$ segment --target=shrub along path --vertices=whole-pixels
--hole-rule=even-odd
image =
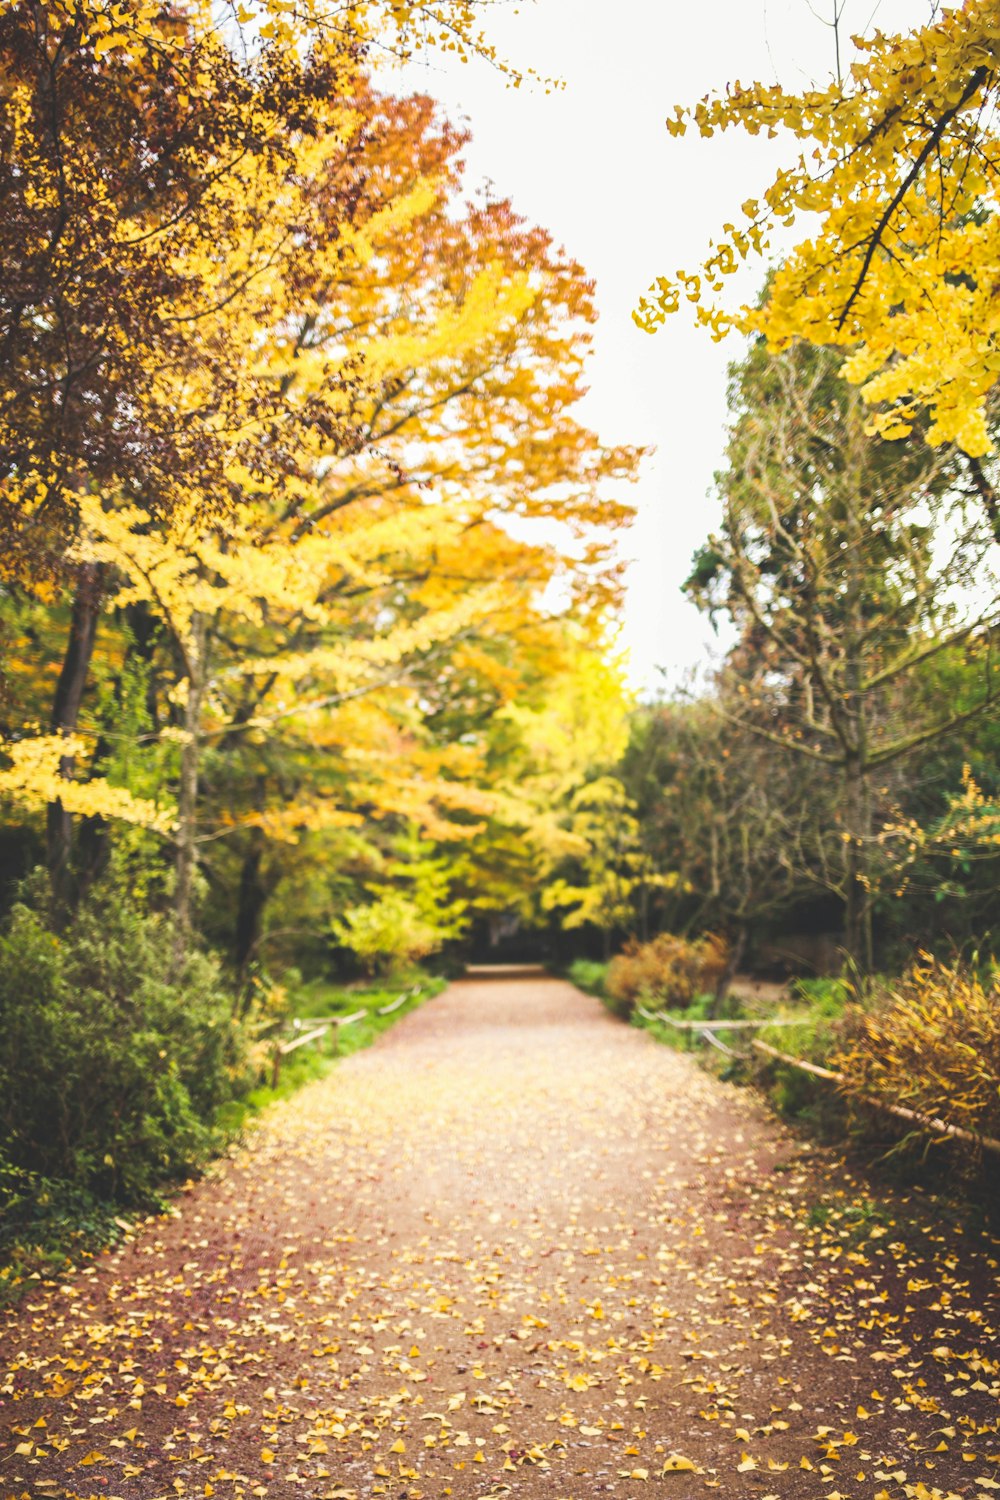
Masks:
[[[0,1347],[0,1496],[23,1496],[420,1497],[692,1497],[716,1489],[728,1497],[922,1497],[944,1493],[991,1498],[1000,1487],[996,1260],[945,1226],[918,1233],[891,1204],[874,1205],[831,1156],[804,1148],[769,1120],[751,1095],[712,1081],[691,1061],[608,1017],[597,1002],[548,977],[509,976],[459,982],[365,1051],[269,1114],[248,1145],[179,1199],[177,1215],[147,1223],[129,1245],[31,1298],[7,1318]]]

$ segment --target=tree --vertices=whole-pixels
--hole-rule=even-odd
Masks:
[[[801,149],[761,196],[744,202],[742,224],[727,223],[700,270],[657,281],[634,314],[640,326],[652,332],[686,297],[716,337],[731,327],[764,334],[774,351],[798,339],[848,352],[842,373],[862,388],[872,428],[886,438],[902,437],[917,424],[931,445],[958,445],[999,536],[1000,506],[982,459],[990,450],[986,403],[1000,367],[997,345],[1000,317],[995,291],[1000,269],[1000,216],[996,213],[1000,141],[995,116],[1000,90],[996,43],[1000,12],[997,0],[969,0],[908,35],[854,39],[861,55],[845,80],[799,94],[755,83],[677,110],[667,124],[672,134],[682,136],[691,123],[705,136],[737,126],[755,135],[788,132]],[[730,313],[711,301],[742,260],[769,250],[774,228],[806,221],[806,235],[776,273],[764,306]]]
[[[638,891],[654,883],[654,874],[640,844],[638,823],[623,783],[614,775],[602,775],[586,781],[570,798],[563,819],[567,832],[580,843],[580,852],[572,861],[570,870],[557,868],[541,895],[542,910],[560,914],[563,927],[569,929],[591,926],[600,933],[604,960],[610,959],[613,934],[634,928]]]
[[[869,970],[873,962],[869,858],[873,840],[872,777],[985,711],[994,702],[994,674],[986,669],[971,702],[959,708],[924,702],[911,688],[918,667],[959,643],[987,641],[1000,620],[1000,586],[989,571],[992,533],[948,487],[954,471],[951,453],[907,443],[879,444],[867,436],[861,397],[837,377],[835,356],[802,345],[772,356],[759,344],[733,372],[730,395],[734,418],[727,449],[728,467],[719,477],[724,525],[699,556],[689,587],[696,600],[729,613],[743,637],[728,662],[744,710],[724,710],[749,731],[818,764],[838,769],[842,788],[840,815],[843,858],[838,884],[845,905],[845,946],[858,967]]]
[[[733,977],[751,937],[758,938],[777,920],[809,903],[830,881],[829,825],[832,821],[831,779],[825,768],[804,762],[743,726],[740,717],[748,712],[744,696],[733,697],[733,675],[723,670],[703,696],[648,706],[633,716],[629,745],[618,772],[637,812],[646,858],[662,880],[647,890],[654,904],[643,916],[644,939],[655,929],[687,934],[708,930],[726,935]]]
[[[607,647],[594,626],[588,632],[577,625],[563,626],[555,643],[558,652],[546,664],[544,675],[527,684],[528,691],[502,708],[492,736],[495,779],[490,786],[498,802],[493,821],[472,844],[472,855],[483,840],[490,849],[496,839],[495,824],[518,831],[522,837],[523,879],[530,895],[528,907],[533,924],[540,926],[555,913],[565,929],[587,925],[598,931],[607,950],[615,929],[632,925],[634,894],[645,872],[631,808],[614,770],[626,744],[629,700],[620,660],[608,659]]]
[[[345,173],[336,214],[311,191],[318,157],[348,151],[358,126],[351,107],[359,38],[328,32],[302,55],[291,37],[261,34],[260,46],[240,54],[211,23],[210,7],[195,3],[164,11],[159,6],[42,5],[26,2],[6,7],[0,26],[0,83],[5,135],[0,161],[0,243],[7,272],[0,300],[0,452],[0,516],[7,576],[17,587],[64,585],[74,590],[66,647],[52,702],[50,731],[69,738],[76,733],[102,605],[112,580],[88,549],[83,507],[93,515],[140,505],[164,527],[172,517],[226,513],[233,469],[283,480],[295,446],[276,440],[292,414],[307,425],[343,430],[344,403],[289,414],[280,386],[245,357],[256,323],[279,315],[273,274],[280,259],[286,287],[303,281],[319,251],[349,218],[353,187]],[[64,883],[71,837],[67,803],[55,797],[49,807],[49,863],[56,884]],[[73,774],[74,756],[61,758],[61,779]]]
[[[952,954],[964,948],[982,953],[996,950],[996,910],[997,862],[1000,857],[1000,716],[991,713],[972,720],[964,734],[931,743],[915,757],[878,834],[876,853],[880,902],[892,915],[911,952],[916,945]],[[974,701],[986,673],[996,680],[1000,669],[987,640],[934,657],[920,671],[919,691],[926,698],[945,699],[958,709]]]
[[[63,519],[67,564],[58,583],[76,587],[69,634],[73,706],[57,715],[61,734],[81,730],[60,768],[68,795],[54,806],[61,826],[53,867],[67,868],[71,805],[97,823],[117,802],[102,791],[121,731],[105,698],[96,717],[93,651],[122,655],[113,697],[140,661],[148,691],[138,783],[157,765],[159,801],[135,796],[130,814],[158,828],[174,822],[177,952],[187,940],[197,864],[218,839],[239,847],[234,952],[241,967],[258,948],[268,894],[280,881],[280,852],[301,836],[316,846],[362,824],[414,820],[438,841],[468,840],[484,805],[474,744],[486,742],[486,713],[472,729],[463,684],[474,660],[473,689],[492,710],[506,703],[558,634],[540,598],[558,576],[568,584],[568,608],[588,617],[617,596],[612,534],[629,514],[607,483],[632,477],[639,454],[605,446],[576,417],[594,304],[582,268],[500,201],[459,205],[461,135],[440,120],[428,100],[379,96],[355,63],[360,30],[315,46],[342,66],[341,93],[284,121],[268,116],[278,146],[221,163],[200,217],[184,215],[170,252],[179,279],[170,318],[185,327],[166,363],[151,342],[136,362],[156,366],[156,409],[181,430],[205,428],[215,470],[167,455],[164,487],[145,490],[114,469],[74,489]],[[28,801],[30,722],[10,715],[8,793]],[[270,54],[294,72],[297,47],[279,24],[244,61],[250,90]],[[509,533],[506,519],[558,521],[561,537]],[[168,30],[184,59],[191,28]],[[78,626],[83,577],[95,579]],[[105,171],[99,141],[83,143]],[[150,223],[171,205],[151,199]],[[17,590],[40,586],[30,567]],[[496,640],[511,647],[501,666]]]

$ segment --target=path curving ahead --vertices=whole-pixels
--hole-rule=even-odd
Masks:
[[[268,1116],[246,1146],[179,1198],[175,1216],[149,1222],[128,1246],[24,1303],[0,1332],[0,1496],[209,1497],[418,1498],[694,1496],[717,1488],[726,1497],[992,1497],[1000,1486],[996,1264],[945,1228],[922,1239],[861,1193],[833,1158],[805,1147],[775,1125],[750,1093],[722,1085],[564,983],[532,971],[466,978]]]

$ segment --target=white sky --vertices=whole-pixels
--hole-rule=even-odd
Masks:
[[[705,663],[713,641],[709,624],[679,592],[694,551],[716,522],[710,489],[723,452],[726,364],[740,353],[733,339],[716,345],[681,311],[653,338],[631,323],[631,308],[655,276],[697,265],[714,233],[747,197],[758,196],[790,147],[732,133],[706,141],[692,135],[673,140],[662,123],[673,103],[690,103],[732,81],[779,80],[788,88],[826,82],[834,67],[834,34],[821,18],[830,16],[833,0],[745,0],[704,0],[700,5],[638,0],[522,0],[488,15],[487,31],[502,55],[567,85],[549,96],[541,87],[513,89],[479,60],[464,66],[436,52],[405,70],[407,83],[439,98],[453,120],[467,119],[474,137],[466,154],[470,189],[487,177],[521,214],[551,231],[595,278],[599,316],[584,415],[605,441],[656,446],[630,496],[639,515],[621,550],[630,560],[622,636],[635,685],[649,692]],[[930,0],[842,0],[842,60],[851,59],[850,33],[910,29],[929,18]],[[730,282],[736,296],[750,301],[764,277],[758,264]]]

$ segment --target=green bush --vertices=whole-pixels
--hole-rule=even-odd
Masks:
[[[422,914],[415,902],[394,891],[386,891],[370,904],[351,907],[331,922],[331,932],[338,943],[352,952],[368,975],[385,974],[426,957],[440,949],[447,936]]]
[[[620,1015],[629,1016],[637,1004],[646,999],[676,1007],[688,1006],[697,994],[714,990],[725,969],[728,950],[724,939],[711,934],[692,941],[667,933],[662,933],[647,943],[630,942],[621,954],[611,961],[607,976],[607,994],[613,1009]]]
[[[604,997],[606,993],[605,987],[608,965],[601,962],[580,958],[572,962],[566,972],[568,979],[578,988],[589,994]]]
[[[243,1026],[234,1017],[215,962],[203,954],[190,953],[177,976],[171,977],[171,932],[165,920],[138,912],[120,887],[111,880],[101,892],[88,898],[67,928],[57,932],[38,893],[14,906],[0,938],[0,1159],[14,1172],[70,1185],[101,1198],[132,1205],[154,1200],[157,1184],[184,1174],[211,1150],[213,1113],[236,1090],[244,1060]],[[8,1212],[24,1194],[7,1194]]]

